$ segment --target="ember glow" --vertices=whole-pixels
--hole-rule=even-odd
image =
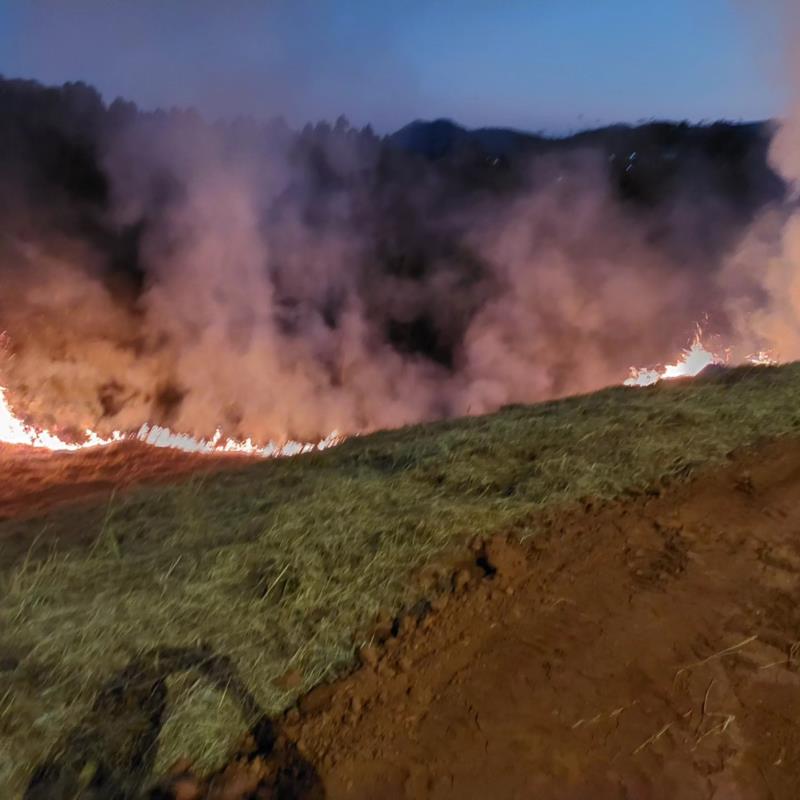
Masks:
[[[5,387],[0,386],[0,444],[25,446],[55,451],[74,451],[103,446],[124,441],[137,441],[156,447],[162,447],[203,454],[239,453],[264,458],[296,455],[302,453],[325,449],[341,442],[343,438],[335,431],[319,442],[299,442],[290,440],[282,443],[269,442],[265,445],[259,445],[250,439],[242,440],[224,438],[219,429],[210,440],[200,439],[187,435],[175,433],[166,427],[143,425],[137,433],[129,434],[116,430],[108,437],[104,437],[89,429],[84,431],[84,441],[77,443],[65,441],[53,432],[26,424],[14,413],[7,399]]]

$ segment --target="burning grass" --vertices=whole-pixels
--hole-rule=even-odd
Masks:
[[[0,523],[0,535],[29,535],[33,542],[27,559],[3,566],[0,588],[0,781],[4,796],[18,794],[34,765],[86,714],[99,687],[135,657],[154,648],[208,646],[233,661],[244,684],[268,713],[285,708],[297,693],[349,668],[362,633],[381,609],[397,610],[419,598],[410,576],[471,536],[503,530],[535,535],[536,511],[590,497],[612,497],[689,474],[695,467],[721,460],[733,449],[765,438],[800,433],[800,365],[729,370],[693,381],[661,384],[647,389],[614,388],[596,394],[531,407],[512,407],[490,416],[414,427],[351,440],[329,451],[266,462],[168,487],[142,489],[97,506],[61,510],[41,519]],[[156,762],[160,769],[185,753],[211,767],[220,760],[247,724],[230,698],[186,673],[170,679],[170,713],[161,734]],[[274,682],[291,669],[303,676],[302,685],[286,691]],[[83,543],[55,550],[50,543],[77,530]]]

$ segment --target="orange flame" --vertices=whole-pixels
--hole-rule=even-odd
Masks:
[[[72,451],[104,446],[123,441],[138,441],[152,446],[178,449],[187,452],[214,454],[231,453],[246,454],[265,458],[290,455],[326,449],[344,440],[336,431],[318,442],[299,442],[290,440],[280,443],[270,442],[265,445],[259,445],[250,439],[240,440],[224,438],[219,428],[211,439],[198,439],[188,435],[175,433],[166,427],[143,425],[135,435],[115,430],[108,438],[88,429],[84,431],[85,439],[79,443],[68,442],[48,430],[34,427],[25,423],[14,413],[7,400],[5,388],[0,385],[0,444],[19,445],[56,451]]]
[[[176,433],[165,427],[145,424],[135,433],[116,431],[105,437],[90,429],[84,430],[84,439],[80,442],[69,442],[50,431],[27,424],[13,411],[7,397],[7,388],[0,383],[0,444],[25,446],[55,451],[74,451],[104,446],[125,441],[134,441],[157,447],[170,448],[192,453],[207,454],[237,453],[265,458],[294,455],[328,448],[342,442],[345,437],[334,431],[322,440],[315,442],[301,442],[290,440],[279,442],[269,442],[265,445],[256,444],[251,438],[240,440],[224,437],[221,430],[217,429],[211,439],[199,439],[187,434]],[[0,354],[9,348],[8,335],[0,331]]]
[[[682,352],[680,358],[674,363],[655,368],[630,368],[630,376],[623,384],[627,386],[644,387],[652,385],[662,380],[667,380],[682,377],[692,377],[698,375],[702,370],[711,365],[723,365],[728,363],[728,354],[721,356],[708,349],[703,342],[703,330],[699,324],[691,345]],[[747,357],[746,362],[753,365],[773,365],[778,363],[772,354],[766,351],[761,351]]]

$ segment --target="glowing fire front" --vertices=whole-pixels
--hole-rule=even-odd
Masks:
[[[86,430],[84,439],[81,443],[67,442],[52,432],[26,424],[14,413],[8,402],[5,388],[0,385],[0,444],[19,445],[56,451],[73,451],[108,445],[123,441],[138,441],[152,446],[178,449],[182,451],[211,454],[236,453],[266,458],[291,455],[325,449],[340,442],[343,438],[335,431],[319,442],[298,442],[290,440],[282,443],[271,442],[265,445],[256,444],[251,439],[239,440],[224,437],[219,429],[210,440],[200,439],[187,435],[174,433],[167,427],[143,425],[138,432],[130,435],[117,430],[108,437],[104,437],[91,430]]]
[[[219,428],[211,439],[199,439],[189,435],[176,433],[165,427],[144,424],[137,433],[114,432],[107,438],[91,430],[84,431],[84,440],[78,443],[66,441],[53,432],[26,424],[12,409],[8,401],[5,388],[0,384],[0,444],[25,446],[55,451],[73,451],[102,446],[124,441],[137,441],[151,446],[170,448],[201,454],[239,453],[264,458],[295,455],[328,448],[341,442],[345,437],[336,432],[317,442],[285,441],[281,443],[270,442],[265,445],[257,444],[250,439],[238,440],[224,437]],[[694,340],[675,363],[655,368],[631,368],[629,378],[623,383],[627,386],[646,387],[663,380],[695,376],[708,366],[727,364],[728,359],[714,353],[703,344],[702,330],[698,327]],[[752,364],[764,365],[777,363],[770,353],[760,352],[749,357],[747,361]]]
[[[683,377],[694,377],[711,365],[727,365],[728,357],[715,354],[704,346],[702,329],[698,327],[695,337],[689,348],[685,349],[675,364],[668,364],[658,368],[639,368],[631,367],[630,376],[623,384],[627,386],[644,387],[652,385],[662,380],[668,380]],[[778,363],[769,352],[761,352],[750,355],[745,362],[754,365],[770,365]]]
[[[627,386],[634,386],[643,387],[651,385],[661,380],[695,376],[710,365],[724,363],[718,357],[706,349],[702,343],[697,337],[690,347],[684,351],[681,357],[676,363],[666,365],[660,368],[631,368],[631,376],[623,383]]]

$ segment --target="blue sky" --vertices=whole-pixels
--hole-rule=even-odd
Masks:
[[[500,125],[553,132],[653,117],[676,119],[757,119],[781,113],[787,98],[781,77],[778,17],[767,10],[746,12],[742,0],[342,0],[0,0],[0,74],[57,83],[81,79],[98,87],[108,101],[121,95],[147,108],[194,105],[210,117],[245,113],[265,118],[282,112],[293,124],[345,114],[356,124],[370,122],[383,133],[416,118],[451,117],[469,126]]]

